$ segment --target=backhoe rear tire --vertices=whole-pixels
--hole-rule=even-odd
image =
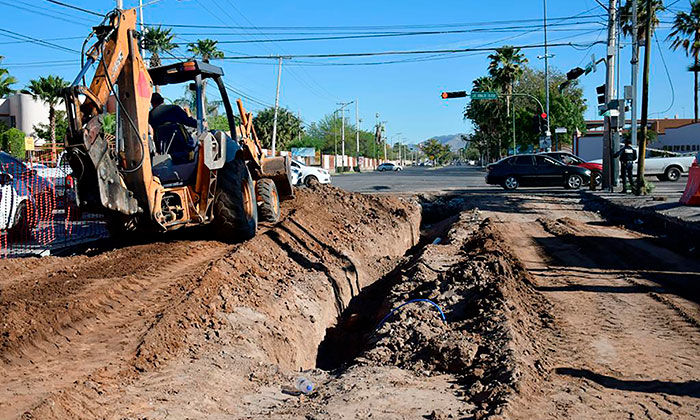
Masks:
[[[214,204],[214,224],[217,235],[224,242],[238,242],[253,238],[256,232],[258,220],[258,214],[256,202],[254,183],[243,159],[235,159],[225,164],[218,172],[217,191]]]
[[[280,205],[279,198],[276,186],[272,179],[264,178],[256,181],[256,191],[259,221],[274,223],[280,220]]]

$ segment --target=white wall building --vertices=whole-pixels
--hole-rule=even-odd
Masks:
[[[19,93],[0,99],[0,120],[9,126],[17,128],[28,135],[34,135],[34,126],[40,123],[48,124],[49,118],[49,107],[44,102],[33,99],[31,95]]]
[[[647,145],[650,148],[664,150],[685,154],[694,154],[700,151],[700,123],[695,123],[690,119],[656,119],[649,121],[649,128],[657,133],[657,140]],[[602,158],[602,146],[603,142],[602,121],[587,121],[588,130],[585,136],[575,139],[574,138],[573,153],[588,161]]]

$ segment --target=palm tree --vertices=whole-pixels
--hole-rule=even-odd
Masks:
[[[513,86],[515,82],[523,73],[523,65],[528,61],[520,51],[520,49],[512,46],[504,46],[497,49],[495,53],[488,56],[491,61],[488,68],[489,74],[501,87],[502,92],[506,94],[507,115],[510,115],[510,101],[513,90]]]
[[[625,36],[632,36],[633,32],[632,17],[632,10],[633,0],[627,0],[625,4],[620,8],[620,18],[622,31]],[[638,46],[645,43],[644,25],[647,18],[647,0],[637,0],[637,12],[638,16],[637,21],[637,26]],[[651,26],[653,34],[659,23],[658,13],[664,11],[665,7],[662,0],[651,0],[651,3],[653,12]],[[639,56],[638,51],[637,52],[637,56]]]
[[[4,68],[0,68],[0,98],[4,97],[12,93],[14,93],[14,89],[12,89],[11,85],[17,83],[17,79],[10,75],[8,70]],[[5,57],[0,56],[0,63]]]
[[[50,140],[52,144],[52,152],[54,159],[56,156],[56,107],[62,99],[62,92],[70,84],[59,76],[50,75],[47,77],[41,77],[38,79],[30,80],[27,90],[35,100],[40,100],[46,103],[49,107],[49,124]]]
[[[220,59],[224,57],[224,53],[216,47],[218,42],[211,39],[201,39],[196,41],[196,43],[190,43],[188,47],[188,51],[192,53],[196,57],[200,57],[204,62],[209,63],[209,59]]]
[[[672,30],[667,39],[672,39],[671,48],[675,50],[679,48],[684,49],[687,55],[692,55],[694,62],[687,70],[694,72],[694,122],[698,122],[698,73],[700,70],[700,63],[699,59],[700,51],[700,0],[693,0],[690,4],[691,7],[690,12],[680,12],[676,14]]]
[[[172,28],[162,29],[162,26],[155,27],[148,28],[143,37],[142,42],[143,48],[152,53],[148,64],[151,68],[160,66],[162,64],[160,56],[161,53],[168,53],[179,46],[173,42],[175,35],[171,34]]]
[[[192,53],[196,57],[200,57],[205,63],[209,63],[209,59],[220,59],[224,57],[224,53],[217,48],[218,41],[210,39],[199,39],[194,43],[190,43],[187,50]],[[207,103],[206,98],[206,80],[202,82],[202,94],[205,104]]]

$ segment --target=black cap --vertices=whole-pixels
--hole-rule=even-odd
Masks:
[[[624,142],[625,145],[631,145],[631,139],[625,139]]]

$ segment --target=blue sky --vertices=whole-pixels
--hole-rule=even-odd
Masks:
[[[465,24],[445,29],[470,29],[465,33],[347,40],[221,44],[227,55],[281,55],[462,48],[486,46],[542,44],[543,32],[536,26],[543,13],[542,0],[438,1],[376,1],[356,0],[352,2],[298,1],[237,2],[233,0],[162,0],[144,8],[145,23],[216,25],[226,29],[176,28],[177,40],[183,47],[177,55],[185,53],[187,41],[208,37],[222,41],[244,41],[320,35],[318,29],[287,29],[291,27],[334,27]],[[286,62],[282,76],[281,104],[302,116],[305,122],[315,121],[337,108],[336,103],[358,99],[363,128],[374,125],[376,112],[386,124],[387,133],[410,143],[422,141],[431,136],[471,131],[470,123],[462,120],[465,99],[445,101],[438,96],[442,90],[469,90],[472,80],[484,74],[488,63],[487,52],[454,54],[417,61],[415,56],[319,59],[299,59]],[[82,39],[100,18],[39,0],[0,0],[0,28],[79,50]],[[603,9],[593,0],[549,0],[548,15],[553,24],[557,18],[579,15],[583,18],[564,21],[568,25],[554,26],[549,33],[549,42],[573,42],[581,45],[553,48],[550,66],[566,71],[573,67],[586,65],[592,55],[604,56],[604,45],[586,46],[595,40],[605,40]],[[650,95],[651,117],[693,117],[692,73],[685,71],[690,61],[683,52],[671,52],[666,40],[673,14],[667,11],[658,32],[659,44],[653,44]],[[78,72],[79,55],[29,43],[19,43],[0,30],[0,55],[5,56],[3,63],[19,81],[18,88],[40,75],[57,74],[71,81]],[[277,68],[274,60],[217,61],[224,68],[227,82],[260,103],[243,100],[253,110],[274,102]],[[589,107],[585,118],[596,118],[595,87],[604,81],[604,69],[602,65],[597,72],[581,79]],[[65,0],[71,4],[104,13],[115,6],[112,0]],[[621,55],[620,86],[630,83],[629,40],[622,40],[625,46]],[[542,49],[529,49],[524,52],[532,67],[543,68]],[[667,0],[673,11],[689,9],[688,1]],[[336,65],[407,60],[403,63],[375,65]],[[396,31],[427,30],[403,27],[399,28],[380,28],[371,31]],[[364,29],[346,28],[332,31],[355,33]],[[178,98],[182,92],[170,90],[165,95]],[[134,0],[124,0],[126,8],[138,5]],[[671,83],[661,60],[662,54],[668,67]],[[228,28],[238,26],[256,27],[244,30]],[[309,34],[288,36],[288,32]],[[265,27],[283,27],[271,31]]]

